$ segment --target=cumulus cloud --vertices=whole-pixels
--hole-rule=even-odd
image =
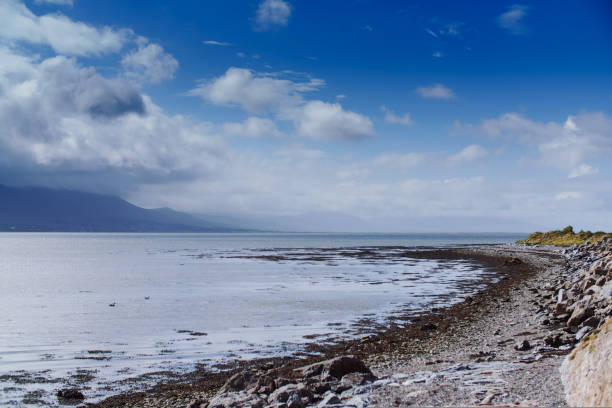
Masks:
[[[247,69],[231,67],[220,77],[202,83],[188,94],[198,96],[216,105],[240,107],[248,112],[273,112],[278,120],[293,121],[297,136],[322,140],[358,140],[374,135],[372,121],[367,117],[345,109],[338,103],[328,103],[317,100],[305,100],[305,94],[317,90],[324,85],[324,81],[292,72],[260,74]],[[239,129],[235,125],[230,128]]]
[[[177,60],[171,55],[165,52],[161,46],[141,39],[138,49],[125,55],[122,60],[122,64],[128,76],[138,81],[145,82],[159,83],[163,80],[172,78],[179,65]]]
[[[514,35],[524,34],[526,30],[524,26],[523,21],[527,14],[529,8],[527,6],[515,4],[509,7],[507,11],[502,14],[497,18],[497,22],[499,26]]]
[[[416,91],[419,94],[424,98],[433,99],[451,99],[455,98],[454,92],[449,88],[441,84],[435,84],[431,86],[425,86],[417,88]]]
[[[385,120],[390,123],[395,124],[404,125],[408,126],[409,125],[413,125],[414,123],[411,117],[410,113],[406,113],[400,116],[396,115],[395,113],[384,106],[380,107],[384,113],[385,111]]]
[[[481,146],[477,145],[469,145],[456,154],[452,155],[447,158],[447,164],[451,166],[456,166],[472,162],[485,157],[488,156],[489,152]]]
[[[133,31],[125,29],[115,30],[109,27],[97,28],[87,24],[73,21],[60,13],[36,16],[23,4],[16,0],[5,0],[0,3],[0,37],[14,41],[25,41],[33,44],[48,45],[55,51],[62,54],[80,56],[98,56],[104,54],[119,52],[133,35]]]
[[[544,165],[553,167],[566,171],[574,177],[593,173],[596,170],[585,164],[589,160],[612,156],[612,118],[602,113],[594,113],[584,112],[577,115],[571,115],[563,122],[537,122],[515,113],[506,113],[497,118],[488,119],[483,121],[478,125],[464,125],[459,123],[455,124],[455,130],[476,134],[480,134],[491,138],[517,142],[523,144],[536,147],[540,156],[538,162]]]
[[[321,79],[309,78],[305,80],[292,80],[264,74],[258,74],[248,69],[231,67],[221,76],[210,81],[204,82],[190,92],[191,95],[199,96],[208,101],[218,105],[239,106],[250,112],[260,112],[268,110],[277,110],[284,106],[294,106],[302,100],[302,94],[319,89],[324,83]]]
[[[334,103],[335,104],[319,101],[310,101],[303,106],[299,111],[295,120],[296,125],[297,135],[313,139],[326,140],[358,140],[369,137],[374,135],[373,126],[371,121],[368,117],[349,111],[344,110],[340,104]]]
[[[30,109],[34,115],[36,111],[52,113],[57,113],[59,118],[69,115],[85,115],[101,118],[112,118],[131,113],[141,115],[145,113],[145,104],[141,95],[135,88],[125,81],[120,79],[106,79],[101,76],[92,68],[83,68],[78,66],[75,60],[61,56],[57,56],[43,61],[39,64],[30,66],[31,76],[20,81],[11,82],[5,77],[3,83],[7,85],[3,99],[3,107],[19,108],[25,114]]]
[[[283,0],[263,0],[258,6],[255,17],[255,29],[263,31],[271,29],[280,26],[287,26],[289,18],[291,14],[291,7],[289,3]]]
[[[589,165],[582,163],[570,171],[568,178],[575,178],[590,175],[597,174],[599,170],[596,168],[594,168]]]
[[[181,180],[210,173],[226,152],[220,139],[215,135],[210,124],[195,122],[181,116],[168,116],[146,96],[124,79],[102,77],[94,68],[81,66],[72,58],[58,56],[40,61],[5,49],[0,49],[0,55],[9,56],[11,64],[0,63],[0,83],[3,91],[0,95],[0,121],[4,125],[0,137],[0,182],[21,182],[25,184],[42,184],[89,189],[102,184],[111,192],[120,193],[139,184]]]
[[[276,124],[271,120],[266,118],[250,117],[242,123],[227,123],[223,124],[223,130],[226,135],[231,136],[238,136],[242,137],[255,138],[267,136],[282,136],[282,132],[277,129]]]

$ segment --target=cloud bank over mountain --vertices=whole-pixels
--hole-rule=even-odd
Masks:
[[[166,206],[196,213],[259,216],[340,213],[366,220],[376,227],[392,228],[392,219],[473,219],[481,230],[496,230],[487,220],[533,219],[533,224],[554,227],[573,219],[595,229],[611,214],[612,116],[605,106],[592,103],[556,111],[547,117],[481,96],[485,92],[474,79],[468,85],[441,71],[436,78],[420,73],[392,72],[399,56],[383,57],[381,46],[373,47],[381,59],[353,61],[337,47],[306,50],[298,57],[296,47],[277,51],[286,37],[301,42],[302,15],[313,12],[286,1],[266,0],[242,11],[243,37],[220,31],[207,33],[200,38],[172,37],[157,28],[115,22],[90,14],[91,22],[74,16],[88,15],[86,2],[54,1],[27,3],[15,0],[0,3],[0,183],[13,186],[34,185],[116,194],[146,207]],[[444,64],[460,51],[471,56],[474,26],[460,20],[436,18],[415,27],[415,34],[424,45],[421,64]],[[518,41],[533,34],[527,25],[537,14],[535,8],[515,7],[499,9],[482,21],[493,22],[498,41]],[[341,41],[360,39],[363,51],[386,26],[366,21]],[[258,41],[258,49],[246,49],[248,41]],[[433,52],[445,58],[430,58]]]

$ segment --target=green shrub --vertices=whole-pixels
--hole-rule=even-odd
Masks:
[[[542,245],[564,245],[583,244],[587,241],[594,242],[598,241],[606,237],[612,237],[612,233],[607,233],[600,231],[593,233],[590,231],[580,231],[579,233],[575,233],[572,226],[568,226],[561,230],[557,230],[541,233],[543,232],[535,232],[525,239],[516,242],[521,244]]]

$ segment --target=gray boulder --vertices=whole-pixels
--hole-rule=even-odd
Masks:
[[[249,394],[243,391],[235,392],[220,394],[213,398],[208,405],[208,408],[236,408],[241,407],[262,408],[266,405],[266,401],[253,394]]]

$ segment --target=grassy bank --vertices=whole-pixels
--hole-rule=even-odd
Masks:
[[[612,233],[607,233],[600,231],[594,233],[590,231],[582,231],[575,233],[572,226],[568,226],[562,230],[557,230],[541,233],[543,232],[536,232],[530,235],[526,239],[517,241],[518,244],[557,245],[564,245],[583,244],[587,241],[594,242],[599,241],[605,237],[612,237]]]

